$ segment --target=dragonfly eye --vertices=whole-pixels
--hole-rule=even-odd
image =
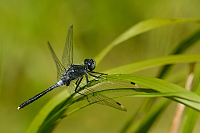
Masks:
[[[91,71],[95,69],[95,64],[96,64],[94,60],[92,59],[85,59],[84,62],[85,65],[87,65],[87,69],[89,69]]]

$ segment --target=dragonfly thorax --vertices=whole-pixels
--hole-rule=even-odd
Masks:
[[[63,85],[69,86],[71,81],[82,77],[87,74],[86,67],[85,65],[70,65],[69,67],[63,75],[63,77],[59,80],[62,81]]]

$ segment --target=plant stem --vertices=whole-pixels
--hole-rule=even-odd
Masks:
[[[171,127],[169,133],[177,133],[179,128],[181,119],[185,108],[185,105],[178,103],[174,118],[173,119]],[[190,91],[191,91],[191,88],[194,75],[194,67],[195,63],[190,63],[190,72],[187,78],[186,85],[185,83],[185,88]]]

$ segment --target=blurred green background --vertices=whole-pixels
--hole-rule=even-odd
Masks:
[[[169,0],[165,1],[155,0],[130,0],[126,1],[120,0],[100,1],[84,0],[80,1],[76,0],[62,0],[58,1],[48,0],[38,1],[28,0],[0,0],[0,132],[5,133],[21,133],[26,131],[34,117],[47,102],[65,88],[59,88],[48,94],[22,110],[18,111],[17,108],[21,103],[38,93],[48,88],[56,82],[56,67],[47,45],[47,41],[50,42],[58,57],[61,58],[69,25],[74,24],[74,63],[82,63],[85,58],[94,58],[98,53],[123,32],[135,24],[141,21],[152,18],[200,18],[199,0]],[[197,29],[198,24],[178,24],[180,25],[167,26],[148,32],[131,39],[116,47],[106,56],[96,69],[96,71],[102,72],[109,69],[126,64],[146,59],[168,55],[177,44]],[[55,133],[70,132],[107,132],[112,133],[118,132],[138,108],[144,98],[122,98],[116,100],[123,104],[128,110],[126,113],[112,108],[95,104],[73,114],[63,120],[54,131]],[[163,115],[151,130],[151,132],[167,132],[170,126],[175,108],[175,104],[171,104],[169,108],[165,111],[165,115]],[[138,72],[138,74],[150,76],[156,76],[157,69]],[[199,43],[188,50],[187,53],[199,53]],[[78,102],[77,107],[82,104]]]

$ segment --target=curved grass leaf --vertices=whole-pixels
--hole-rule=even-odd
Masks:
[[[150,110],[152,106],[152,103],[154,103],[154,98],[144,98],[143,102],[140,105],[139,109],[137,109],[136,113],[134,113],[132,117],[130,117],[128,121],[126,122],[128,123],[125,123],[121,131],[119,132],[123,133],[130,132],[133,130],[137,130],[135,129],[140,125],[142,120],[143,120],[144,116],[146,116],[148,112],[147,110]],[[165,100],[167,99],[163,99],[161,100]]]
[[[182,127],[182,131],[180,132],[184,133],[182,132],[187,133],[192,133],[194,129],[195,125],[196,123],[197,125],[197,121],[199,114],[199,112],[195,112],[197,111],[190,109],[192,108],[188,108],[185,110],[185,114],[183,118],[185,118],[183,120]]]
[[[197,111],[190,109],[192,108],[186,108],[185,115],[184,115],[181,128],[183,129],[181,129],[182,131],[180,132],[186,132],[184,133],[193,132],[193,130],[197,121],[199,114],[199,112],[195,112]],[[197,93],[198,94],[200,94],[200,75],[199,77],[198,75],[199,79],[196,86],[193,91]]]
[[[140,133],[146,133],[148,130],[149,132],[149,130],[156,119],[160,116],[162,112],[168,105],[170,103],[169,100],[162,100],[162,102],[157,103],[148,113],[142,120],[138,128],[134,131],[131,132]]]
[[[187,50],[187,49],[191,47],[198,41],[199,41],[200,37],[200,29],[197,30],[197,31],[181,42],[174,50],[174,51],[171,52],[171,54],[178,54],[182,53]],[[160,71],[160,73],[158,75],[159,78],[163,78],[172,66],[173,65],[165,65]]]
[[[106,48],[105,48],[96,56],[95,61],[98,63],[105,57],[107,53],[112,50],[112,48],[121,43],[133,37],[143,33],[154,29],[159,27],[173,24],[184,23],[199,23],[200,21],[200,19],[150,19],[148,20],[142,21],[134,25],[126,31],[123,33],[112,42],[109,44],[108,44]]]
[[[66,99],[66,98],[70,96],[70,94],[65,90],[66,91],[62,91],[62,93],[60,93],[50,100],[39,112],[29,127],[26,132],[29,133],[35,133],[42,129],[44,129],[49,130],[47,129],[51,127],[50,126],[46,127],[40,126],[43,125],[44,125],[48,118],[49,119],[54,113],[55,115],[57,111],[60,110],[61,107],[64,107],[59,105],[62,105],[63,103]]]
[[[160,79],[143,76],[128,74],[123,74],[121,75],[112,75],[108,76],[107,80],[111,80],[111,81],[115,78],[124,80],[136,83],[136,84],[141,85],[159,92],[164,94],[167,93],[167,94],[171,93],[173,95],[171,96],[167,96],[166,94],[166,97],[184,104],[185,105],[190,107],[198,111],[200,111],[200,96],[192,92],[188,91],[183,88],[179,86],[165,81]]]
[[[142,76],[125,74],[123,75],[108,75],[106,80],[102,80],[98,82],[104,83],[102,82],[113,82],[117,80],[125,80],[129,82],[133,82],[151,89],[151,91],[147,91],[147,90],[144,91],[139,88],[135,89],[124,89],[124,91],[128,91],[129,92],[133,91],[134,93],[131,95],[121,95],[118,97],[133,96],[135,97],[140,96],[145,96],[154,97],[161,96],[166,97],[184,104],[196,110],[200,111],[200,97],[194,93],[188,91],[181,87],[176,85],[159,79]],[[74,100],[64,99],[65,95],[62,99],[56,99],[59,100],[55,102],[57,100],[54,99],[49,102],[43,109],[42,108],[39,114],[38,114],[30,127],[27,132],[40,132],[47,131],[51,132],[56,125],[63,118],[65,118],[61,116],[67,116],[73,112],[75,112],[73,111],[64,115],[64,111],[70,106],[76,102],[77,102],[84,99],[82,98],[76,99]],[[119,89],[120,90],[114,89],[116,90],[112,90],[95,92],[95,95],[99,93],[100,94],[116,92],[120,92],[123,90]],[[77,111],[87,106],[97,102],[98,101],[94,101],[96,102],[90,103],[82,107],[75,109],[76,112]],[[63,105],[59,107],[58,106],[58,105]],[[58,95],[56,98],[59,98]],[[59,103],[58,101],[60,101],[62,101]],[[54,103],[53,105],[50,103]],[[137,89],[137,93],[135,93],[136,92]]]
[[[121,131],[121,133],[129,132],[133,132],[140,131],[142,130],[141,128],[143,128],[147,123],[148,127],[145,127],[147,129],[143,129],[143,131],[144,130],[148,131],[153,123],[156,121],[158,116],[160,116],[160,115],[169,104],[170,102],[170,100],[166,99],[161,99],[155,103],[157,104],[155,105],[154,106],[155,98],[150,98],[152,99],[146,98],[142,103],[140,107],[137,111],[124,126]],[[151,116],[152,115],[154,116]]]
[[[118,73],[131,73],[142,70],[147,69],[154,67],[160,66],[164,65],[169,64],[192,62],[196,62],[200,61],[200,54],[184,54],[180,55],[170,55],[168,56],[155,58],[142,61],[137,62],[122,66],[106,71],[107,72],[110,74],[113,74],[117,72]]]
[[[134,82],[143,86],[145,86],[149,88],[150,89],[138,88],[132,88],[114,89],[110,90],[110,89],[102,91],[96,92],[94,93],[97,94],[102,94],[118,92],[134,92],[132,93],[127,95],[127,94],[114,97],[111,98],[124,97],[166,97],[172,100],[180,102],[196,110],[200,111],[200,97],[194,93],[191,92],[186,90],[183,88],[174,84],[166,82],[166,81],[159,79],[142,76],[136,75],[131,75],[122,74],[118,75],[108,75],[106,80],[105,80],[100,83],[118,80],[125,80],[130,82]],[[77,111],[94,103],[96,103],[99,101],[96,101],[92,103],[89,103],[66,114],[64,115],[67,116]]]

